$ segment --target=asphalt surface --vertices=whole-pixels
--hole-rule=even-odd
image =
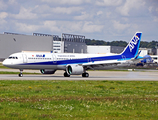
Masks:
[[[146,70],[126,71],[88,71],[89,75],[89,77],[88,78],[84,78],[80,75],[72,75],[69,77],[63,77],[63,75],[64,71],[59,71],[61,70],[57,71],[56,72],[56,73],[52,75],[43,75],[41,74],[37,75],[33,75],[23,74],[23,77],[19,77],[18,75],[14,74],[0,74],[0,80],[115,80],[132,81],[158,81],[158,70]],[[19,70],[9,69],[0,69],[0,71],[6,71],[19,72]],[[24,72],[39,73],[40,73],[39,70],[24,70]]]

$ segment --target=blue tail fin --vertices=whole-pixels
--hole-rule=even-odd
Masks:
[[[136,32],[132,39],[130,41],[127,46],[121,54],[122,55],[127,56],[125,57],[131,58],[136,57],[138,53],[140,42],[142,34],[141,32]]]

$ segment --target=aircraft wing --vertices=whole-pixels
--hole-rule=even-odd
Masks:
[[[95,62],[90,62],[82,64],[82,66],[86,66],[95,65],[99,65],[102,64],[100,65],[106,64],[104,65],[109,64],[120,64],[122,62],[114,60],[112,61],[113,60],[109,61],[103,61],[99,62],[101,61]]]
[[[115,61],[109,61],[95,62],[91,62],[82,64],[83,67],[87,69],[92,69],[93,70],[98,68],[103,69],[109,69],[114,68],[119,66],[117,65],[121,65],[122,66],[126,64],[122,64],[122,62],[120,61],[113,60]],[[127,64],[125,65],[127,66]]]

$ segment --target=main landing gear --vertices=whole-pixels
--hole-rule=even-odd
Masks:
[[[86,73],[82,73],[82,77],[89,77],[89,73],[85,72]],[[68,75],[67,73],[68,72],[64,72],[64,77],[70,77],[69,73]]]
[[[20,72],[19,77],[23,77],[23,73],[22,75],[23,70],[20,70]]]
[[[64,77],[70,77],[69,73],[68,75],[67,73],[68,72],[64,72]]]
[[[85,72],[86,73],[82,73],[82,77],[89,77],[89,73]]]

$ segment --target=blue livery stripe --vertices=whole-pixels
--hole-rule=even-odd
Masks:
[[[100,61],[113,60],[120,60],[118,61],[124,60],[131,59],[127,57],[127,59],[125,56],[119,55],[112,55],[114,56],[109,56],[97,57],[87,58],[79,59],[65,60],[55,61],[57,62],[51,61],[43,62],[29,63],[21,64],[24,65],[60,65],[75,64],[81,64],[90,62],[94,62],[98,61],[96,62]]]

